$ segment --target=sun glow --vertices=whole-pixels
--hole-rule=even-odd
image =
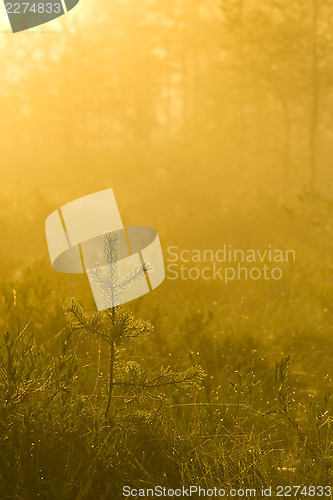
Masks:
[[[10,30],[10,25],[8,17],[6,13],[4,1],[0,1],[0,29],[1,31],[6,30]]]

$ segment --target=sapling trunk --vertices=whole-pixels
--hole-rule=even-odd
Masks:
[[[105,412],[105,416],[107,417],[108,416],[111,404],[114,384],[114,373],[115,351],[115,342],[113,334],[111,337],[110,344],[110,363],[109,376],[108,393],[107,404]],[[114,330],[115,322],[115,307],[112,307],[112,326]]]
[[[113,389],[114,383],[113,378],[114,370],[115,350],[115,344],[114,340],[112,340],[110,346],[110,367],[109,376],[108,395],[107,404],[105,412],[106,417],[109,413],[110,408],[112,399]]]

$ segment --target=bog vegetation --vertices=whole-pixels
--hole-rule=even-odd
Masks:
[[[259,282],[217,283],[167,281],[151,294],[127,305],[96,313],[87,281],[77,276],[65,277],[54,272],[46,259],[37,260],[1,280],[0,444],[0,498],[122,498],[122,486],[143,487],[164,486],[172,488],[195,484],[208,487],[258,488],[284,484],[311,485],[330,484],[333,470],[332,421],[332,269],[328,258],[319,261],[314,248],[329,248],[332,235],[331,203],[319,196],[310,196],[290,208],[270,200],[274,227],[267,231],[265,238],[280,228],[280,244],[293,242],[297,258],[278,283]],[[251,207],[249,201],[237,207],[242,223],[258,239],[266,217],[251,219],[256,212],[265,213],[266,198],[260,195]],[[239,222],[230,220],[233,210],[218,222],[227,231],[227,220],[233,228]]]
[[[79,3],[77,8],[42,33],[0,34],[1,71],[0,94],[1,163],[0,172],[0,499],[121,499],[123,485],[137,487],[190,485],[257,488],[280,485],[331,485],[333,466],[332,431],[333,275],[332,144],[333,122],[333,0],[103,0]],[[166,280],[157,290],[123,307],[97,314],[86,277],[56,274],[49,263],[44,231],[45,218],[64,203],[108,187],[114,188],[124,225],[147,225],[158,230],[165,256],[169,247],[187,252],[233,248],[263,252],[268,248],[295,251],[295,259],[283,264],[281,280],[231,280],[227,285],[220,280]]]

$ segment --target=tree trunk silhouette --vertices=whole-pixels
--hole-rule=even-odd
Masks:
[[[318,0],[312,0],[312,24],[311,47],[311,66],[312,88],[312,98],[310,116],[310,162],[310,185],[311,189],[314,189],[316,185],[318,171],[318,135],[319,113],[319,101],[320,95],[319,80],[318,76],[319,68],[318,39],[318,27],[319,7]]]

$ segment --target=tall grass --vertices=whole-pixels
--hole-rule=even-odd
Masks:
[[[284,234],[286,244],[290,244],[291,233],[300,258],[295,267],[276,287],[237,283],[227,289],[220,283],[177,283],[177,301],[168,281],[158,291],[133,303],[133,314],[125,309],[92,313],[93,304],[86,294],[88,284],[75,281],[76,292],[85,304],[84,310],[76,300],[65,301],[74,286],[55,277],[48,265],[40,262],[20,271],[20,276],[2,278],[0,293],[1,314],[0,379],[0,498],[121,499],[123,485],[138,487],[196,485],[211,487],[257,488],[287,484],[324,485],[331,483],[333,464],[332,433],[332,356],[333,342],[331,265],[325,249],[331,248],[330,208],[322,202],[307,200],[303,211],[293,207],[293,214]],[[315,244],[303,231],[295,233],[294,217],[307,221],[319,239]],[[275,220],[285,222],[285,208],[276,209]],[[319,245],[323,259],[319,261],[313,247]]]

